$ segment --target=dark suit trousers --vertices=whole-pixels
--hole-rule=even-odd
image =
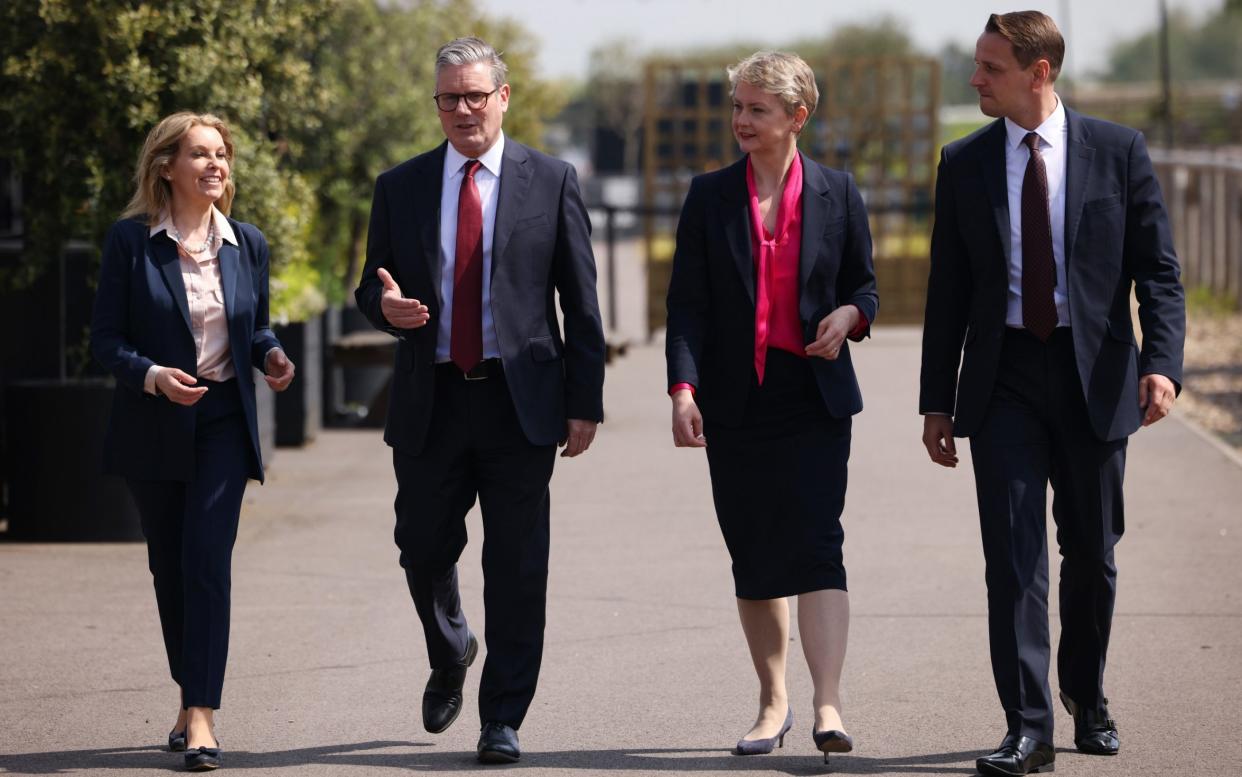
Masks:
[[[980,430],[970,439],[986,565],[991,656],[996,687],[1006,715],[1009,732],[1051,743],[1053,726],[1052,700],[1048,680],[1050,645],[1047,604],[1048,568],[1046,493],[1050,482],[1054,493],[1052,510],[1061,557],[1060,605],[1061,637],[1058,653],[1058,673],[1061,690],[1090,709],[1103,699],[1103,675],[1116,590],[1114,547],[1124,530],[1122,482],[1127,440],[1102,442],[1093,435],[1075,362],[1070,330],[1059,327],[1046,344],[1024,330],[1007,329],[993,394]]]
[[[542,656],[549,545],[549,485],[557,446],[532,446],[521,430],[507,385],[499,369],[487,380],[467,381],[452,364],[437,365],[433,415],[422,454],[413,457],[394,448],[393,457],[398,486],[395,539],[412,597],[422,624],[431,668],[442,668],[461,660],[470,634],[460,602],[456,564],[467,541],[465,517],[478,497],[484,526],[483,565],[486,657],[479,688],[480,719],[520,727],[535,692]]]
[[[195,406],[195,476],[191,482],[127,480],[141,519],[171,674],[182,690],[184,707],[220,707],[228,648],[230,621],[231,556],[236,537],[242,500],[253,455],[236,379],[223,383],[200,381],[209,390]]]

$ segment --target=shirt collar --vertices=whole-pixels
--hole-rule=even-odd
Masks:
[[[497,178],[500,178],[505,140],[503,130],[491,148],[478,158],[484,168]],[[459,173],[466,162],[470,159],[459,152],[450,142],[447,146],[444,171],[446,180],[451,178]]]
[[[1033,130],[1037,133],[1043,144],[1053,147],[1060,146],[1064,141],[1066,126],[1066,116],[1064,106],[1058,95],[1056,107],[1044,122]],[[1029,131],[1014,122],[1007,117],[1004,119],[1009,148],[1015,149],[1022,145],[1025,137]]]
[[[227,218],[216,206],[212,204],[211,211],[216,233],[220,240],[237,246],[238,242],[234,232]],[[172,238],[174,228],[170,211],[166,210],[161,213],[159,222],[149,230],[149,236],[154,236],[161,232],[166,232]]]

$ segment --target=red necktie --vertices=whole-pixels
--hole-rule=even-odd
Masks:
[[[482,361],[482,287],[483,265],[483,223],[481,201],[474,177],[481,164],[478,160],[469,160],[464,166],[465,173],[461,186],[458,206],[450,348],[450,358],[463,372],[467,372]]]
[[[1021,196],[1022,290],[1023,327],[1046,342],[1059,322],[1053,294],[1056,276],[1049,210],[1049,193],[1045,166],[1038,149],[1039,136],[1032,131],[1022,139],[1031,151],[1023,181]]]

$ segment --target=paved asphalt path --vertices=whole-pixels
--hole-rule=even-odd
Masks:
[[[796,722],[783,749],[770,756],[737,758],[727,751],[753,720],[756,686],[736,616],[727,556],[713,516],[704,456],[671,446],[660,349],[637,347],[608,370],[606,422],[587,456],[558,462],[553,489],[553,543],[546,651],[539,691],[521,734],[524,756],[515,769],[556,775],[706,773],[964,775],[1005,733],[988,666],[983,571],[968,454],[956,472],[932,466],[920,446],[917,407],[918,331],[884,328],[854,352],[868,408],[855,421],[844,547],[854,609],[844,683],[846,721],[859,746],[826,769],[811,740],[811,689],[796,632],[791,643],[789,686]],[[306,450],[280,450],[267,485],[249,489],[234,565],[233,637],[219,733],[229,774],[336,775],[475,770],[477,663],[467,679],[467,710],[447,733],[431,737],[420,728],[419,701],[426,674],[425,651],[391,540],[394,485],[389,452],[376,432],[328,432]],[[1242,466],[1174,417],[1134,436],[1129,450],[1127,533],[1118,550],[1119,592],[1107,686],[1124,747],[1116,758],[1082,756],[1073,750],[1071,720],[1057,711],[1057,772],[1063,775],[1238,775],[1238,714],[1242,698]],[[159,775],[177,768],[180,757],[160,750],[177,702],[163,654],[143,546],[0,543],[0,772]],[[475,631],[482,632],[479,519],[469,517],[472,540],[462,560],[463,597]]]

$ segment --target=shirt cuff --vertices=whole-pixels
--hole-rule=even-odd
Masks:
[[[691,384],[683,382],[674,385],[670,388],[668,393],[671,396],[681,390],[690,390],[692,397],[696,395],[696,388]]]
[[[950,413],[935,411],[928,411],[920,414],[926,416],[932,416],[951,417]]]
[[[156,387],[156,379],[158,375],[163,368],[158,365],[152,365],[148,370],[144,378],[144,391],[149,394],[158,396],[159,393]]]
[[[846,336],[851,339],[860,337],[866,332],[869,327],[870,323],[859,307],[851,303],[851,306],[855,307],[859,314],[859,321],[853,330]]]

